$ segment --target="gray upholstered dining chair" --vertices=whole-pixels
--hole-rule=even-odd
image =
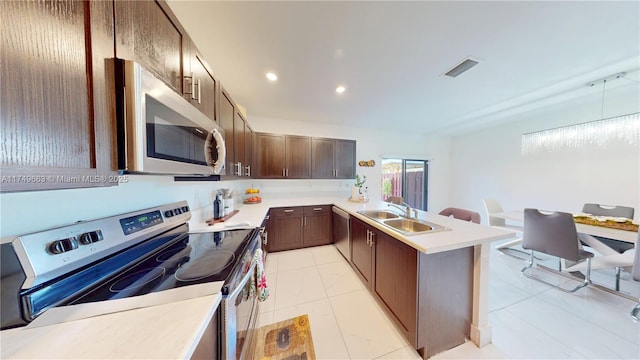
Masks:
[[[472,222],[478,224],[481,222],[480,214],[476,212],[469,210],[458,208],[450,207],[446,208],[439,212],[439,215],[452,216],[456,219]]]
[[[582,212],[598,216],[625,217],[623,218],[633,219],[634,213],[634,208],[625,206],[613,206],[605,205],[590,203],[585,203],[582,208]]]
[[[604,256],[619,254],[623,254],[624,252],[633,248],[633,244],[621,241],[614,240],[602,237],[589,235],[583,235],[581,239],[585,245],[589,246]],[[634,215],[634,208],[625,206],[614,206],[591,203],[585,203],[582,208],[582,212],[597,216],[602,216],[621,217],[629,219],[633,219]],[[620,290],[620,280],[623,267],[618,267],[615,267],[615,287],[616,292]],[[626,271],[629,271],[629,267],[624,267]]]
[[[580,248],[576,227],[573,219],[573,215],[569,213],[559,212],[553,212],[549,214],[543,214],[539,210],[529,208],[524,210],[524,225],[523,240],[522,244],[523,248],[531,251],[529,264],[521,270],[522,274],[527,277],[547,284],[565,292],[574,292],[590,284],[591,258],[595,255]],[[576,262],[587,261],[587,267],[584,282],[572,289],[567,289],[551,283],[537,276],[531,275],[531,270],[535,264],[534,259],[534,253],[536,251],[563,259]]]

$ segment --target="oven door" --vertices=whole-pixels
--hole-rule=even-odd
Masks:
[[[254,261],[250,268],[233,292],[223,299],[223,314],[222,318],[223,338],[223,359],[252,359],[253,355],[252,352],[255,348],[254,344],[256,340],[255,332],[258,310],[257,292],[255,285],[256,263]]]
[[[124,88],[118,94],[118,160],[119,169],[123,172],[141,173],[199,175],[224,175],[225,151],[224,132],[214,121],[203,114],[195,107],[138,63],[116,59],[117,86]]]

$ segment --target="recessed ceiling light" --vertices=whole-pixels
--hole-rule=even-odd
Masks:
[[[278,78],[276,74],[271,72],[267,72],[269,73],[266,73],[266,76],[268,80],[273,82],[277,80]]]
[[[346,88],[344,86],[340,85],[338,86],[337,86],[335,91],[337,92],[335,93],[341,94],[345,92],[346,90]]]

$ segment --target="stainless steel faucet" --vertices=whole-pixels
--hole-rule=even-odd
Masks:
[[[417,219],[418,217],[417,213],[417,209],[412,209],[408,203],[402,202],[402,206],[397,204],[391,204],[393,203],[388,204],[389,207],[393,207],[403,211],[405,217],[410,218],[414,218]],[[414,215],[413,217],[411,215],[411,214],[412,210]]]

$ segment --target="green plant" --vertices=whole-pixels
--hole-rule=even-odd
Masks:
[[[382,182],[382,193],[386,196],[388,197],[391,196],[392,192],[392,184],[391,179],[387,178],[384,178]]]
[[[364,184],[366,181],[366,176],[364,176],[361,178],[359,174],[356,174],[356,181],[355,186],[361,188]]]

